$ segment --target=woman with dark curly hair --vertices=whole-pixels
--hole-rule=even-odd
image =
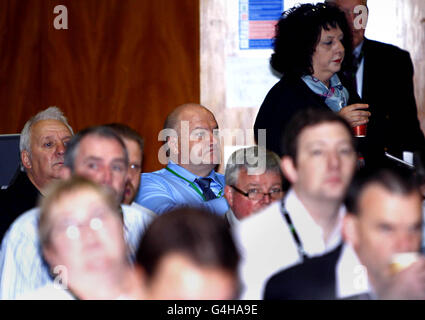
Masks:
[[[351,33],[343,12],[333,5],[320,3],[316,5],[306,4],[294,7],[283,13],[276,27],[276,33],[274,44],[274,50],[270,63],[273,68],[283,75],[281,79],[268,93],[258,113],[254,127],[257,142],[261,143],[258,139],[258,129],[266,129],[266,148],[282,156],[281,136],[287,124],[296,112],[307,107],[324,108],[337,112],[347,120],[352,127],[367,123],[370,115],[367,104],[359,104],[360,99],[341,74],[337,74],[343,65],[350,65],[349,56],[345,57],[345,52],[351,52]],[[340,82],[344,80],[344,85]]]

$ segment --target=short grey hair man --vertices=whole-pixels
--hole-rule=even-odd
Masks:
[[[239,149],[233,152],[228,161],[226,165],[225,174],[225,181],[226,185],[233,185],[237,183],[238,177],[241,169],[253,171],[256,170],[272,171],[280,173],[280,159],[277,154],[271,151],[265,149],[261,150],[258,146],[251,146],[253,147],[243,148]]]
[[[21,169],[16,172],[15,177],[7,189],[0,192],[0,202],[2,205],[0,209],[0,240],[12,222],[22,213],[36,206],[37,200],[51,182],[55,180],[62,179],[62,173],[64,162],[64,155],[67,144],[73,135],[73,131],[66,119],[61,110],[56,107],[49,107],[29,119],[26,123],[21,133],[20,140],[20,151]]]
[[[69,124],[64,114],[57,106],[52,106],[38,113],[27,121],[24,126],[21,132],[20,137],[20,152],[27,151],[31,156],[31,148],[30,144],[31,138],[31,129],[34,124],[42,120],[54,120],[61,121],[68,129],[72,135],[74,134],[73,130]],[[24,167],[21,163],[21,170],[24,171]]]
[[[224,191],[225,197],[229,204],[230,209],[226,213],[226,218],[231,226],[237,224],[240,220],[245,218],[260,210],[274,201],[282,198],[286,184],[280,169],[280,158],[273,152],[267,150],[263,147],[254,146],[247,148],[243,148],[236,151],[231,155],[227,163],[225,173],[225,181],[226,185]]]

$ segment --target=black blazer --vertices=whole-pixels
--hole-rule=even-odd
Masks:
[[[310,107],[330,110],[322,98],[316,94],[300,79],[292,80],[283,77],[280,81],[271,88],[261,106],[256,118],[254,126],[254,133],[257,143],[261,143],[258,138],[258,129],[266,129],[266,148],[275,152],[281,157],[283,155],[281,143],[283,133],[287,125],[291,119],[298,111]],[[361,101],[358,96],[344,80],[343,76],[339,75],[342,82],[349,92],[350,96],[349,104],[355,103]]]
[[[362,102],[369,104],[371,115],[369,119],[367,136],[372,158],[378,160],[383,156],[385,150],[398,157],[402,158],[402,151],[425,150],[425,139],[419,124],[413,86],[413,65],[409,53],[395,46],[365,39],[363,46],[364,62],[364,68],[362,94]]]
[[[25,172],[19,171],[14,180],[6,190],[0,190],[0,242],[9,227],[19,215],[30,209],[36,207],[40,193],[36,187],[32,183]]]
[[[341,252],[342,245],[339,245],[336,249],[322,256],[312,258],[307,260],[303,263],[277,273],[268,280],[265,288],[264,297],[265,300],[336,300],[336,283],[335,268]]]

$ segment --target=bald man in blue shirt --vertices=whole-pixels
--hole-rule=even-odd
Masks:
[[[223,191],[225,184],[223,175],[215,172],[215,168],[220,162],[220,145],[217,122],[213,114],[205,107],[195,104],[185,104],[176,108],[166,119],[163,132],[166,138],[166,143],[161,150],[168,153],[168,163],[166,167],[156,172],[142,174],[140,188],[135,201],[159,214],[166,212],[177,207],[195,207],[204,209],[219,215],[224,215],[228,208],[227,202],[223,196]]]

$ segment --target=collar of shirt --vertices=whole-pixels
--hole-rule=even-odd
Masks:
[[[339,210],[337,223],[327,242],[325,242],[322,228],[317,224],[297,196],[294,190],[291,188],[288,192],[285,199],[285,206],[292,220],[294,226],[298,234],[303,245],[303,247],[307,255],[312,256],[325,253],[334,249],[341,243],[341,232],[342,220],[346,211],[343,205]]]
[[[366,266],[362,265],[357,255],[352,246],[348,244],[344,244],[339,258],[337,262],[335,271],[336,283],[336,290],[337,298],[342,299],[361,294],[368,293],[370,294],[372,298],[377,298],[367,276],[367,271]]]
[[[204,178],[202,177],[194,174],[177,164],[170,160],[168,163],[167,167],[186,179],[192,182],[194,182],[195,179],[200,178]],[[214,170],[212,170],[207,177],[212,179],[212,181],[210,185],[210,187],[216,195],[223,189],[223,186],[217,176]],[[190,183],[186,182],[189,187]],[[184,179],[178,178],[177,176],[175,177],[182,180]]]
[[[357,58],[358,58],[361,52],[364,42],[364,39],[353,51],[353,55]]]

